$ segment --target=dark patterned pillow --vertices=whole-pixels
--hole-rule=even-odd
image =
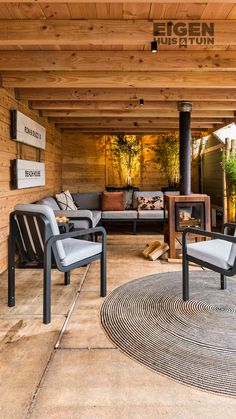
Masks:
[[[75,204],[71,195],[69,191],[68,190],[56,195],[57,202],[62,211],[63,210],[77,210],[78,208]]]
[[[161,196],[145,197],[141,196],[137,198],[137,207],[138,211],[147,210],[159,210],[163,208],[163,197]]]

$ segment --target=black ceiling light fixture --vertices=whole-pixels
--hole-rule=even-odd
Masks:
[[[144,105],[144,99],[141,98],[139,101],[139,105],[142,106]]]
[[[151,43],[151,52],[153,53],[157,53],[158,49],[158,46],[156,38],[155,37]]]

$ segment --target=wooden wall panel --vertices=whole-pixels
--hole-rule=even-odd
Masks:
[[[73,132],[71,133],[64,133],[62,137],[62,147],[63,153],[62,166],[62,185],[63,189],[68,189],[73,192],[100,191],[104,191],[106,184],[106,161],[104,144],[100,135],[89,135]],[[157,136],[146,135],[142,137],[141,170],[140,182],[136,186],[143,190],[160,190],[162,186],[166,186],[166,181],[163,174],[153,161],[152,163],[153,155],[148,146],[153,145],[157,139]]]
[[[38,116],[37,112],[31,111],[28,107],[26,102],[16,100],[13,94],[10,90],[0,89],[0,192],[1,190],[0,200],[0,273],[4,271],[7,267],[7,248],[8,224],[9,214],[17,203],[31,203],[45,196],[56,193],[61,190],[61,135],[60,131],[56,129],[54,125],[48,123],[46,118],[42,118]],[[13,189],[11,182],[11,160],[18,158],[33,160],[39,160],[39,150],[27,145],[20,144],[10,139],[10,110],[17,109],[24,113],[41,124],[46,127],[46,150],[41,152],[40,160],[46,163],[46,186],[20,190]]]

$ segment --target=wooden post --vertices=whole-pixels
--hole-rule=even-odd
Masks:
[[[229,218],[227,217],[229,216],[228,211],[228,195],[227,178],[225,170],[223,170],[223,223],[225,223],[227,222]],[[226,160],[228,159],[230,154],[231,142],[229,138],[226,138],[225,141],[225,148],[223,152],[224,154],[224,159]]]
[[[230,189],[228,208],[229,221],[231,222],[235,222],[236,220],[236,186],[235,184],[231,184],[229,185]],[[232,138],[231,143],[231,153],[235,153],[236,151],[236,140]]]

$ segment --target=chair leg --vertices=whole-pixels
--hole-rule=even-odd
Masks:
[[[183,255],[182,273],[182,279],[183,283],[182,284],[183,288],[182,293],[183,291],[183,299],[184,301],[188,301],[189,299],[189,263],[187,259]]]
[[[133,234],[136,235],[137,229],[137,224],[136,220],[133,220]]]
[[[15,250],[13,237],[12,239],[11,235],[9,238],[8,247],[8,306],[11,307],[15,306],[15,254],[14,250]]]
[[[222,290],[227,289],[227,277],[222,274],[220,275],[221,279],[221,288]]]
[[[70,285],[70,271],[66,272],[64,274],[64,284],[66,285]]]
[[[44,280],[43,299],[43,323],[46,324],[50,323],[51,321],[51,264],[47,264],[44,268]]]
[[[98,233],[95,233],[95,242],[98,242]]]
[[[102,252],[100,262],[100,295],[101,297],[105,297],[106,295],[106,253],[104,252]]]

